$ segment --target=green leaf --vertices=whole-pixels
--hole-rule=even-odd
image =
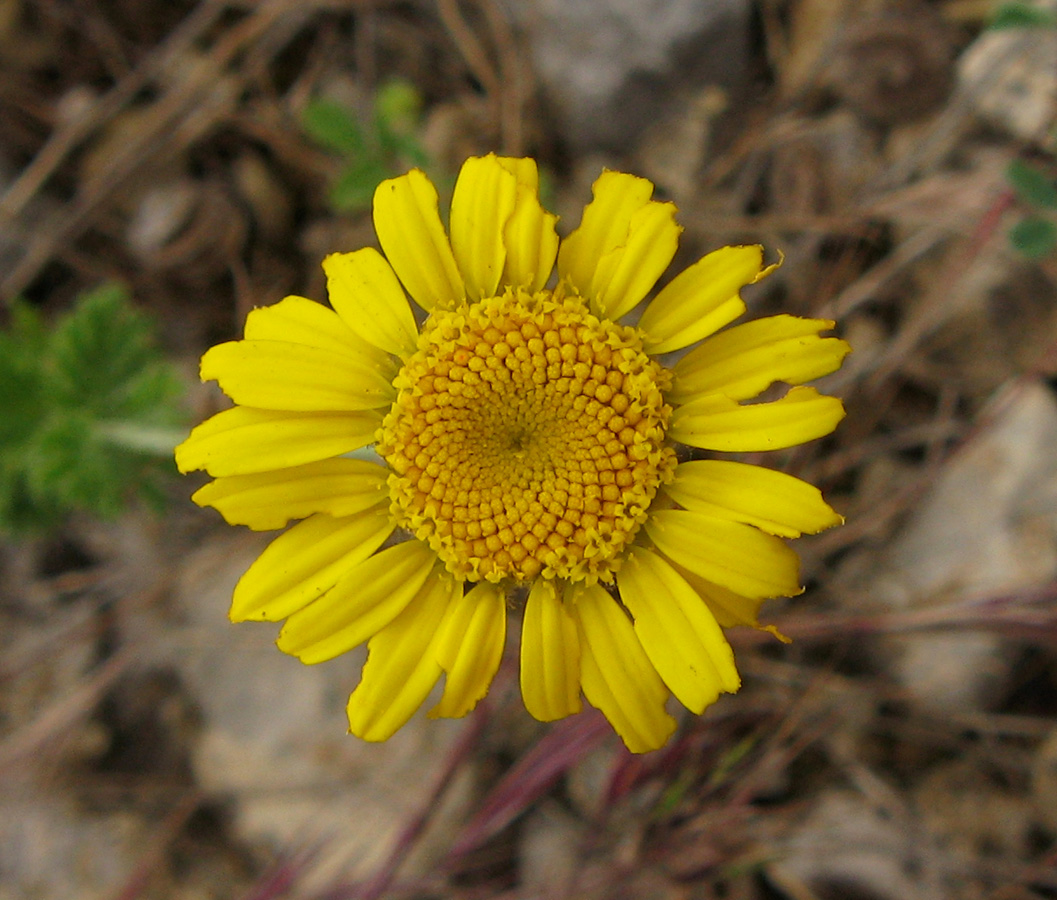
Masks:
[[[182,384],[154,347],[150,320],[130,305],[126,291],[117,285],[105,285],[80,297],[75,307],[49,329],[32,307],[15,305],[10,330],[0,333],[0,530],[20,532],[50,528],[77,509],[99,516],[119,514],[133,494],[155,493],[159,472],[174,471],[172,448],[178,439],[171,426],[182,421]]]
[[[19,447],[27,440],[36,426],[46,405],[44,380],[41,371],[41,363],[45,358],[46,333],[42,321],[36,311],[27,305],[16,302],[12,310],[11,331],[0,333],[0,396],[3,400],[0,406],[0,454],[6,449]]]
[[[67,414],[54,416],[40,429],[23,452],[22,466],[27,497],[34,507],[48,512],[49,519],[57,509],[64,512],[80,510],[102,518],[112,518],[123,510],[133,494],[141,493],[163,469],[172,470],[169,461],[116,445],[90,415]]]
[[[412,83],[402,79],[392,79],[380,86],[376,94],[374,103],[376,118],[380,128],[388,131],[393,134],[408,135],[415,133],[420,125],[423,102],[422,95]]]
[[[52,417],[26,449],[25,469],[30,496],[38,503],[70,509],[84,509],[102,516],[110,516],[120,511],[122,487],[125,475],[117,466],[127,461],[108,454],[104,445],[92,439],[91,418],[85,415],[67,414]]]
[[[364,150],[365,140],[362,130],[354,115],[344,106],[332,100],[324,98],[314,98],[307,103],[302,113],[302,126],[309,137],[324,148],[341,155],[351,157],[357,156]]]
[[[384,154],[394,162],[389,168],[395,173],[405,171],[410,167],[417,167],[426,170],[429,175],[430,159],[416,134],[406,135],[392,133],[382,128],[379,137]]]
[[[23,533],[44,530],[60,524],[63,510],[56,504],[43,502],[38,498],[31,498],[24,468],[19,461],[0,456],[0,532]]]
[[[48,334],[43,318],[35,308],[26,302],[16,299],[12,305],[10,330],[7,334],[0,337],[7,336],[21,346],[23,351],[35,355],[39,355],[47,344]]]
[[[1039,259],[1048,255],[1057,247],[1057,224],[1051,221],[1036,217],[1029,217],[1014,225],[1009,232],[1009,238],[1011,243],[1016,250],[1028,259]]]
[[[149,320],[131,306],[125,288],[115,285],[105,285],[81,297],[75,309],[57,324],[51,338],[54,386],[59,404],[79,410],[90,409],[99,415],[109,417],[125,416],[141,410],[129,409],[128,396],[129,383],[157,362]]]
[[[391,175],[389,168],[383,161],[373,156],[366,156],[360,159],[352,161],[342,172],[331,187],[329,198],[331,204],[336,211],[344,213],[355,213],[370,209],[373,201],[374,192],[379,184]]]
[[[339,213],[359,213],[370,209],[375,191],[379,183],[414,166],[429,171],[431,163],[420,138],[423,98],[418,89],[408,81],[394,78],[381,85],[374,96],[372,118],[361,125],[352,111],[333,101],[322,98],[312,100],[301,115],[306,133],[318,143],[343,156],[347,163],[330,187],[328,199],[332,208]]]
[[[997,7],[987,27],[993,30],[1016,28],[1038,28],[1057,27],[1057,15],[1047,10],[1022,2],[1010,2]]]
[[[1057,209],[1057,185],[1039,170],[1033,166],[1018,159],[1014,159],[1010,164],[1006,173],[1007,179],[1024,202],[1035,207],[1050,209]]]
[[[113,402],[106,419],[119,418],[153,426],[171,426],[182,424],[185,418],[180,401],[184,392],[184,386],[172,368],[159,360],[153,360],[129,378],[113,392]]]

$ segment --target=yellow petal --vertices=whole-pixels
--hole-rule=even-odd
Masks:
[[[385,352],[368,343],[350,329],[333,310],[306,298],[290,296],[273,305],[254,309],[247,316],[244,334],[248,341],[279,341],[321,348],[332,353],[353,356],[387,374],[390,381],[397,370]]]
[[[550,277],[558,251],[559,241],[556,229],[557,216],[546,212],[540,203],[536,190],[519,185],[514,211],[504,227],[503,237],[506,248],[506,261],[500,284],[506,286],[521,287],[530,292],[536,292],[542,289]]]
[[[788,448],[830,434],[845,414],[840,399],[820,394],[811,387],[795,387],[777,401],[745,405],[721,395],[709,395],[674,409],[668,435],[672,440],[703,449],[731,452],[765,451]]]
[[[385,351],[404,358],[414,353],[417,345],[418,331],[409,303],[389,263],[373,248],[365,248],[351,253],[334,253],[325,258],[322,265],[327,278],[327,289],[331,305],[344,323],[364,340]]]
[[[600,261],[592,287],[592,300],[599,314],[613,320],[619,319],[640,303],[667,268],[674,257],[682,228],[674,223],[675,204],[650,202],[631,217],[628,235],[623,245],[610,251]]]
[[[372,443],[383,416],[380,411],[333,413],[295,413],[239,407],[221,412],[197,426],[175,452],[177,466],[182,473],[202,468],[215,477],[249,474],[290,467],[343,454]]]
[[[536,579],[529,593],[523,617],[520,676],[522,694],[527,711],[540,721],[553,721],[580,711],[580,688],[579,643],[575,621],[558,594],[552,580]]]
[[[835,338],[820,338],[818,332],[833,328],[833,321],[780,315],[759,319],[737,326],[708,339],[681,359],[674,368],[675,382],[671,397],[678,402],[689,402],[698,394],[720,393],[735,400],[755,397],[776,381],[792,384],[800,384],[836,371],[851,348],[845,341]]]
[[[500,165],[517,178],[518,185],[538,194],[539,188],[539,174],[536,160],[530,157],[506,157],[498,156],[497,159]]]
[[[449,307],[465,297],[464,286],[438,212],[438,197],[435,188],[423,172],[416,168],[405,175],[382,182],[375,191],[373,213],[375,227],[381,247],[401,282],[414,300],[427,311],[436,306]]]
[[[391,384],[391,374],[360,359],[312,346],[279,341],[255,341],[245,340],[214,345],[202,358],[200,372],[203,381],[216,379],[225,393],[238,404],[264,409],[308,412],[365,410],[384,406],[395,398],[395,390]]]
[[[309,605],[288,617],[276,643],[283,652],[296,656],[307,665],[329,660],[365,642],[398,616],[422,587],[433,568],[436,557],[426,544],[412,539],[387,548],[349,568],[332,588]]]
[[[673,481],[664,487],[665,492],[681,506],[687,509],[753,525],[771,534],[792,538],[804,533],[815,533],[840,524],[844,521],[824,500],[818,488],[793,476],[759,466],[724,460],[701,460],[684,463],[676,467]]]
[[[737,626],[749,626],[758,630],[768,631],[785,643],[791,643],[790,639],[780,633],[774,625],[762,626],[758,620],[759,609],[766,598],[748,598],[707,580],[668,560],[669,563],[694,590],[710,609],[720,626],[725,628]]]
[[[349,569],[370,556],[388,537],[394,529],[385,508],[376,507],[353,516],[336,518],[325,515],[316,515],[294,526],[271,542],[236,585],[229,616],[233,622],[249,620],[278,621],[301,609],[333,586]]]
[[[699,714],[716,700],[721,692],[736,692],[740,685],[733,652],[713,614],[689,584],[657,554],[632,546],[617,577],[621,599],[633,616],[635,631],[648,657],[674,695],[690,710]]]
[[[337,517],[348,516],[388,501],[387,469],[380,465],[357,459],[333,458],[285,469],[220,478],[204,486],[191,497],[199,506],[211,506],[218,510],[229,524],[246,525],[255,530],[270,530],[284,527],[290,520],[304,518],[317,512]]]
[[[467,297],[472,301],[495,296],[507,255],[504,239],[505,229],[515,209],[518,190],[517,178],[493,154],[483,157],[470,157],[462,166],[452,196],[450,222],[452,251],[466,285]]]
[[[579,226],[569,237],[564,239],[558,252],[558,277],[567,279],[581,296],[589,298],[596,312],[601,313],[602,309],[596,305],[595,290],[606,285],[597,283],[596,279],[607,281],[613,276],[620,255],[612,253],[627,245],[633,216],[650,204],[654,186],[644,178],[627,175],[623,172],[604,171],[592,187],[593,200],[585,207]],[[600,277],[598,270],[605,257],[610,257],[604,277]]]
[[[652,513],[645,527],[648,535],[660,551],[679,565],[707,579],[748,597],[792,596],[802,592],[799,583],[799,563],[796,553],[779,538],[764,533],[751,526],[685,510],[661,510]]]
[[[570,587],[572,611],[577,623],[581,652],[581,682],[585,698],[604,714],[631,752],[644,753],[661,747],[675,730],[676,722],[665,710],[668,692],[642,647],[630,621],[613,598],[598,584],[587,586],[580,584]]]
[[[504,588],[489,582],[480,582],[473,589],[450,604],[446,616],[439,629],[434,650],[435,657],[447,675],[444,692],[440,701],[429,713],[429,717],[460,717],[469,713],[486,693],[501,661],[506,636],[506,609]]]
[[[711,334],[735,319],[746,310],[739,294],[741,288],[756,281],[761,272],[763,249],[758,245],[724,247],[710,253],[682,272],[660,291],[647,307],[637,325],[645,332],[645,347],[648,353],[664,353],[687,346]]]
[[[438,566],[402,612],[368,641],[368,658],[363,668],[361,681],[350,697],[347,707],[350,732],[365,740],[376,742],[386,740],[405,724],[426,699],[443,672],[430,648],[448,606],[461,594],[462,586]]]

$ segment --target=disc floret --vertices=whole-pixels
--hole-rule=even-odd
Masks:
[[[391,512],[400,524],[430,545],[453,575],[471,581],[529,580],[536,577],[612,582],[624,547],[634,538],[660,485],[669,479],[676,460],[664,437],[671,410],[662,397],[671,382],[667,371],[644,353],[637,331],[593,316],[580,296],[559,290],[533,293],[513,289],[474,304],[431,314],[417,348],[397,377],[398,399],[383,423],[379,451],[390,465]]]

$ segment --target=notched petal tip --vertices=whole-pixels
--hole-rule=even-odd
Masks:
[[[194,458],[191,451],[193,432],[174,448],[174,460],[178,471],[182,474],[188,474],[191,472],[200,470],[204,468],[203,460]]]
[[[205,352],[200,359],[198,369],[200,381],[204,383],[219,379],[224,369],[224,357],[230,352],[230,348],[236,348],[242,341],[229,341],[214,345]]]
[[[621,597],[634,619],[634,628],[649,658],[675,696],[690,710],[699,714],[723,693],[735,693],[742,685],[735,664],[733,651],[711,611],[690,585],[659,554],[634,547],[618,577]]]
[[[581,650],[581,676],[582,688],[587,701],[603,713],[631,752],[644,753],[658,749],[665,744],[676,728],[676,721],[665,708],[669,693],[657,671],[647,656],[628,617],[608,592],[597,584],[591,586],[573,585],[571,590],[572,614],[576,620]]]
[[[784,264],[785,258],[784,252],[778,247],[776,251],[779,257],[777,261],[761,269],[751,283],[757,283],[767,277]],[[761,254],[761,260],[764,249],[762,245],[755,245],[760,248]]]
[[[528,712],[539,721],[554,721],[580,711],[580,650],[575,621],[552,582],[538,578],[530,590],[524,612],[521,643],[520,680],[523,699]]]
[[[383,181],[374,192],[373,219],[379,242],[391,266],[411,297],[427,312],[436,306],[449,307],[466,297],[465,287],[439,213],[439,196],[431,181],[420,169],[413,169],[407,174]]]
[[[516,207],[519,186],[517,176],[493,154],[483,157],[470,157],[462,166],[453,191],[450,214],[451,247],[465,283],[468,298],[473,301],[496,295],[508,254],[504,239],[505,229]]]
[[[751,525],[778,537],[795,538],[803,534],[813,534],[841,524],[844,520],[825,501],[820,490],[813,485],[788,474],[761,466],[727,460],[696,460],[683,463],[676,468],[671,482],[664,486],[663,491],[684,509]]]
[[[639,325],[645,334],[645,346],[651,354],[665,353],[686,347],[711,335],[741,315],[746,309],[740,290],[760,278],[763,255],[762,244],[726,246],[710,252],[675,277],[656,295],[643,312]]]
[[[822,394],[812,387],[794,386],[779,400],[743,405],[723,394],[709,394],[677,407],[673,414],[668,434],[671,439],[690,446],[723,452],[748,452],[784,449],[827,436],[847,414],[840,398]]]
[[[326,275],[328,295],[333,308],[348,327],[369,343],[387,352],[405,358],[415,351],[418,335],[413,313],[398,279],[388,261],[375,248],[363,248],[350,253],[332,253],[323,260],[322,267]]]
[[[351,733],[367,741],[378,742],[386,740],[405,724],[424,702],[443,672],[430,649],[445,612],[457,593],[461,594],[461,586],[438,564],[419,592],[396,618],[368,641],[368,655],[359,684],[350,696],[346,709]]]
[[[428,714],[430,718],[458,718],[470,713],[487,693],[501,660],[506,634],[505,591],[498,585],[484,580],[451,603],[437,632],[437,637],[432,649],[436,660],[446,674],[444,691],[440,700]]]

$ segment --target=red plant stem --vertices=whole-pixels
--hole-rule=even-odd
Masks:
[[[193,790],[188,792],[164,818],[152,840],[149,849],[129,877],[120,891],[115,895],[114,900],[134,900],[143,894],[155,872],[164,861],[165,853],[172,842],[179,834],[200,805],[203,798],[199,791]]]
[[[450,857],[455,858],[477,848],[500,832],[553,786],[555,782],[596,746],[611,735],[611,728],[601,714],[591,710],[564,720],[553,727],[515,764],[489,793],[450,851]]]
[[[399,836],[389,857],[374,877],[363,886],[358,895],[361,900],[378,900],[391,885],[399,868],[409,854],[428,823],[430,816],[436,811],[440,798],[452,781],[456,773],[472,752],[489,717],[490,708],[486,699],[481,701],[450,753],[444,767],[417,814],[413,817]]]

